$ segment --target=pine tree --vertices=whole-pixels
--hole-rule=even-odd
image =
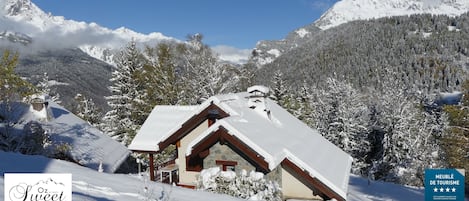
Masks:
[[[148,60],[144,66],[144,70],[141,76],[141,81],[144,85],[146,104],[151,106],[150,110],[146,109],[146,111],[150,112],[154,105],[173,105],[181,103],[182,85],[182,80],[176,69],[176,58],[173,52],[175,52],[175,47],[168,43],[160,43],[155,47],[147,47],[145,53]]]
[[[382,137],[376,137],[373,141],[372,147],[381,147],[381,150],[372,150],[380,153],[369,153],[376,158],[368,159],[372,161],[372,165],[369,170],[373,178],[396,182],[404,184],[419,186],[423,185],[423,176],[425,168],[439,168],[444,166],[439,157],[443,155],[439,148],[439,136],[444,123],[437,118],[438,115],[423,110],[415,94],[408,90],[404,84],[393,76],[397,75],[390,72],[387,76],[382,78],[384,90],[388,92],[374,97],[377,117],[373,120],[375,126],[379,127],[382,133]]]
[[[101,121],[101,115],[102,117],[100,110],[95,104],[92,99],[88,99],[88,98],[81,94],[77,94],[74,99],[78,103],[74,111],[74,114],[86,121],[91,125],[95,126],[96,127],[100,127],[102,122]]]
[[[365,159],[371,148],[368,139],[368,135],[367,120],[369,111],[364,101],[366,98],[358,92],[348,83],[329,78],[327,81],[327,87],[323,90],[315,90],[313,105],[313,121],[323,136],[330,141],[351,155],[354,159],[352,171],[357,174],[363,174],[367,166]]]
[[[305,123],[310,126],[314,126],[314,118],[313,120],[314,112],[311,104],[313,99],[313,95],[311,92],[312,90],[305,81],[301,86],[297,96],[295,98],[286,96],[284,99],[285,103],[290,110],[292,110],[293,115],[304,122]]]
[[[34,88],[27,82],[22,79],[17,75],[16,75],[14,70],[18,62],[18,54],[13,54],[7,50],[3,52],[3,55],[0,61],[0,103],[5,104],[9,104],[14,101],[18,101],[22,98],[32,93]]]
[[[466,170],[466,173],[469,169],[469,80],[465,80],[462,87],[463,97],[461,103],[458,105],[450,105],[443,107],[449,121],[449,124],[447,132],[443,138],[443,148],[446,154],[449,165],[452,168],[461,168]],[[469,177],[466,176],[465,184],[466,188],[466,193],[469,185]]]
[[[14,134],[11,131],[15,123],[11,119],[14,114],[13,111],[13,103],[21,101],[25,97],[32,94],[35,91],[33,86],[16,75],[14,70],[18,61],[18,54],[12,54],[9,50],[4,51],[0,61],[0,120],[3,124],[4,128],[0,130],[0,150],[15,151],[21,151],[25,153],[36,152],[35,140],[40,138],[44,132],[42,129],[35,129],[37,124],[29,124],[25,127],[26,131],[22,136]],[[35,135],[31,134],[32,132],[39,134]],[[30,133],[26,132],[31,131]]]
[[[4,122],[5,128],[0,133],[0,149],[3,143],[4,146],[10,146],[9,140],[13,136],[10,136],[10,130],[15,122],[11,122],[11,115],[14,115],[12,109],[13,103],[21,100],[34,92],[34,87],[30,84],[22,79],[17,75],[16,75],[14,70],[17,64],[18,60],[18,54],[12,54],[9,50],[4,51],[0,61],[0,121]]]
[[[45,94],[49,96],[50,100],[59,104],[61,103],[60,99],[60,95],[59,93],[55,91],[53,92],[51,88],[49,77],[47,73],[48,72],[45,72],[42,78],[37,85],[39,92]]]
[[[214,95],[227,92],[235,88],[240,78],[234,69],[229,65],[220,63],[217,58],[208,46],[202,42],[203,36],[200,34],[196,34],[188,37],[188,45],[184,48],[182,53],[184,61],[184,65],[186,69],[183,77],[186,87],[185,92],[190,104],[198,103],[200,99],[206,99]]]
[[[235,86],[233,91],[244,91],[248,88],[256,84],[256,71],[257,69],[256,64],[255,64],[251,62],[246,63],[248,64],[243,65],[240,69],[238,73],[239,77],[238,83]]]
[[[288,97],[289,90],[287,86],[286,85],[284,78],[283,73],[279,71],[276,71],[273,78],[273,88],[271,96],[271,98],[277,102],[277,104],[278,104],[283,107],[286,108],[286,106],[288,101]]]
[[[138,128],[138,125],[132,117],[134,114],[138,113],[138,109],[134,105],[143,103],[142,95],[139,91],[142,87],[138,81],[137,77],[141,72],[143,66],[141,53],[138,49],[135,41],[131,41],[117,57],[116,64],[117,69],[113,72],[111,80],[112,84],[109,88],[112,95],[107,97],[106,98],[111,109],[105,116],[106,126],[104,129],[106,133],[124,144],[128,145],[135,135]]]

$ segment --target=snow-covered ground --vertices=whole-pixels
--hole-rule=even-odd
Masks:
[[[4,182],[3,173],[72,173],[72,179],[73,200],[79,201],[84,200],[105,201],[114,200],[118,201],[141,200],[148,200],[149,196],[155,200],[169,200],[188,201],[205,200],[203,201],[215,200],[234,201],[238,199],[223,195],[219,195],[172,186],[153,182],[149,182],[143,177],[137,175],[117,174],[101,173],[95,170],[80,166],[73,163],[48,158],[41,156],[30,156],[0,151],[0,198],[4,198]],[[394,184],[373,181],[369,183],[367,180],[357,176],[351,176],[348,197],[348,201],[393,201],[424,200],[424,190],[420,188],[407,187]]]
[[[97,170],[101,163],[105,172],[115,172],[126,159],[130,153],[127,147],[116,141],[99,130],[53,101],[48,101],[48,106],[39,111],[34,110],[30,104],[22,103],[16,103],[12,104],[12,116],[9,121],[18,122],[12,127],[18,131],[23,131],[26,125],[30,122],[38,122],[48,135],[53,144],[58,145],[65,145],[70,148],[69,154],[72,159],[87,167]],[[0,124],[0,130],[6,128]],[[43,95],[41,99],[46,99]]]
[[[415,201],[424,200],[424,189],[422,188],[409,187],[396,184],[377,181],[368,181],[368,180],[358,176],[352,175],[350,178],[349,187],[349,191],[347,197],[349,201],[408,201],[413,200]]]
[[[72,173],[72,188],[74,201],[111,201],[156,200],[167,200],[190,201],[200,200],[209,201],[211,200],[216,201],[222,200],[231,201],[240,200],[224,195],[215,195],[210,193],[197,191],[154,182],[150,182],[142,177],[135,175],[117,174],[101,173],[95,170],[80,166],[69,162],[51,159],[41,156],[30,156],[13,153],[4,152],[0,152],[0,199],[4,198],[4,173]]]

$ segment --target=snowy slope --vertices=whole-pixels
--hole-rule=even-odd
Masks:
[[[27,123],[32,121],[39,122],[44,130],[49,134],[50,140],[57,144],[67,143],[70,147],[70,156],[80,164],[86,167],[97,170],[101,163],[105,172],[115,172],[130,154],[126,147],[100,131],[86,122],[54,102],[50,101],[47,108],[40,111],[35,111],[28,104],[20,103],[13,104],[12,113],[16,115],[10,119],[13,122],[18,122],[13,126],[17,131],[22,131]],[[3,129],[1,125],[0,129]]]
[[[44,124],[44,128],[48,130],[51,135],[51,139],[56,141],[69,143],[72,148],[70,152],[74,159],[83,165],[97,170],[101,162],[105,172],[115,172],[130,153],[125,146],[106,135],[96,128],[90,125],[85,121],[79,118],[64,108],[53,102],[49,102],[50,120]]]
[[[205,200],[203,201],[218,200],[232,201],[239,200],[228,196],[214,194],[175,187],[163,184],[145,181],[144,178],[134,175],[100,173],[94,170],[79,166],[75,164],[58,160],[50,159],[40,156],[28,156],[14,153],[0,152],[0,161],[8,161],[8,163],[0,163],[0,198],[3,198],[4,181],[3,174],[11,172],[66,173],[72,173],[73,200],[91,200],[102,201],[113,200],[118,201],[123,200],[144,200],[146,197],[159,198],[163,195],[169,200],[188,201]],[[395,201],[424,200],[424,190],[422,189],[402,186],[394,184],[381,182],[368,182],[367,180],[357,176],[351,176],[348,195],[348,201]],[[144,188],[151,189],[145,193]]]
[[[358,176],[352,175],[350,179],[349,186],[349,191],[347,197],[348,201],[411,201],[415,201],[424,200],[424,188],[409,187],[396,184],[377,181],[368,181],[368,180]]]
[[[414,14],[421,14],[426,13],[439,15],[440,14],[452,16],[457,16],[469,11],[469,0],[341,0],[325,13],[315,22],[315,25],[322,29],[328,29],[350,21],[370,19],[391,16],[398,16]]]
[[[0,151],[0,188],[0,199],[4,198],[4,173],[72,173],[72,182],[73,200],[102,201],[107,201],[111,200],[116,201],[154,200],[156,199],[163,200],[193,201],[198,200],[211,201],[209,200],[217,201],[221,200],[232,201],[240,200],[228,196],[196,191],[153,182],[149,182],[143,177],[135,175],[113,174],[103,173],[67,162],[58,160],[50,159],[40,156],[30,156]],[[149,190],[145,191],[146,186]]]
[[[113,30],[101,26],[95,23],[78,22],[73,20],[68,20],[61,16],[54,16],[50,13],[46,13],[29,0],[2,0],[0,3],[0,32],[22,33],[22,34],[32,38],[32,43],[41,47],[46,47],[69,48],[78,47],[89,55],[113,65],[112,55],[132,39],[138,42],[152,44],[165,40],[177,40],[159,33],[141,34],[123,27]]]

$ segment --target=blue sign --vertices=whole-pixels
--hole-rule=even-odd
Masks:
[[[465,181],[464,176],[464,170],[458,169],[426,169],[425,172],[425,201],[464,201],[464,193],[465,189],[464,184]]]

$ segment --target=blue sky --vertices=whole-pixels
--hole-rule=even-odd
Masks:
[[[124,26],[140,33],[160,32],[164,35],[184,40],[188,34],[199,33],[204,34],[204,42],[212,46],[224,45],[242,49],[253,49],[258,40],[276,40],[284,38],[288,32],[300,27],[312,23],[338,0],[66,0],[32,0],[36,5],[46,12],[50,12],[54,15],[78,21],[95,22],[102,26],[114,29]]]

